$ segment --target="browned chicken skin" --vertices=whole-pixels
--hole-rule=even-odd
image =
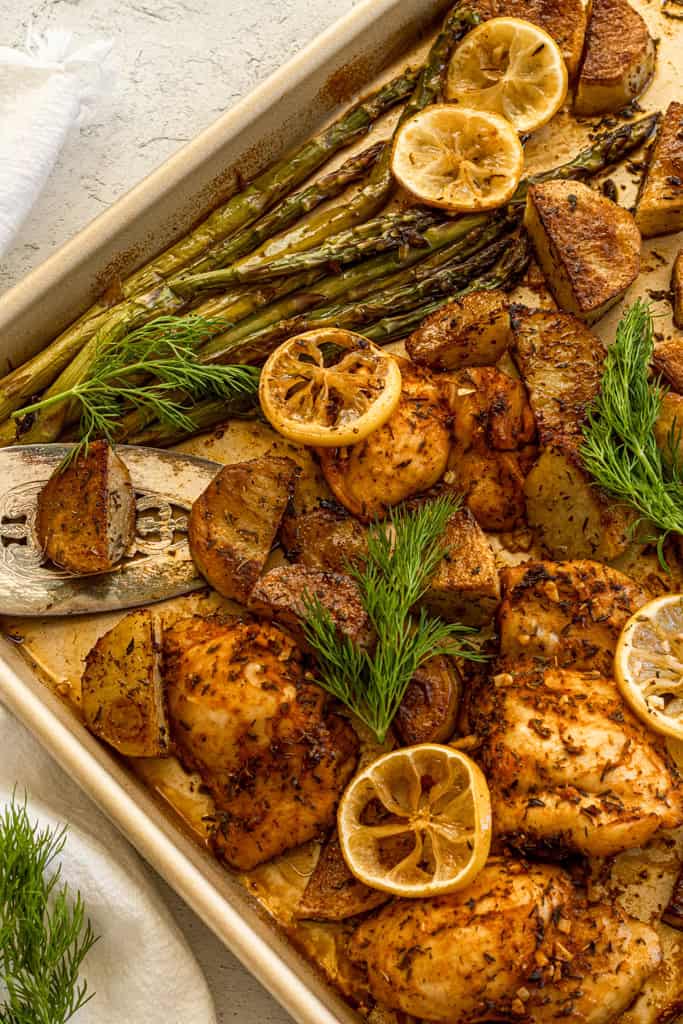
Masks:
[[[340,503],[364,522],[385,516],[391,507],[412,496],[428,489],[441,478],[446,468],[450,448],[449,417],[439,381],[429,372],[405,360],[400,360],[403,384],[399,405],[388,421],[365,440],[351,447],[319,450],[320,464],[327,483]]]
[[[596,856],[608,856],[643,844],[661,828],[673,828],[683,823],[683,787],[662,740],[638,721],[623,704],[614,682],[597,674],[530,666],[514,674],[504,672],[488,680],[472,698],[471,728],[483,741],[478,757],[491,791],[494,832],[523,848],[550,852],[573,851]]]
[[[371,993],[382,1003],[426,1021],[451,1024],[496,1020],[517,1020],[543,1024],[563,1019],[591,1024],[610,1024],[625,1009],[660,961],[661,953],[656,931],[606,904],[589,905],[575,893],[569,875],[560,868],[493,859],[467,889],[445,896],[415,901],[397,900],[360,925],[352,938],[349,955],[366,969]]]
[[[511,663],[520,658],[545,660],[557,667],[572,667],[578,670],[596,670],[611,675],[616,644],[621,630],[631,615],[649,599],[649,595],[627,576],[598,562],[579,560],[564,562],[528,562],[502,571],[501,578],[504,595],[498,614],[501,659]]]
[[[215,849],[231,866],[245,871],[322,833],[333,825],[337,801],[356,764],[357,742],[351,727],[336,715],[324,715],[325,694],[305,676],[299,650],[288,636],[270,624],[235,622],[227,625],[211,620],[190,619],[179,622],[165,635],[166,675],[171,730],[180,758],[187,766],[198,771],[213,796],[218,811],[214,837]]]

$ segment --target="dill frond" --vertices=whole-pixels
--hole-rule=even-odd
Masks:
[[[316,653],[320,680],[322,687],[347,706],[382,742],[417,669],[427,660],[438,655],[483,660],[483,656],[469,638],[476,630],[458,623],[448,623],[429,615],[423,608],[416,617],[411,614],[414,606],[424,594],[439,562],[447,552],[442,539],[448,522],[461,503],[447,496],[426,503],[415,511],[393,510],[385,523],[374,523],[369,530],[367,559],[363,567],[348,567],[347,571],[357,584],[362,604],[375,629],[377,641],[372,653],[360,647],[347,637],[341,635],[330,615],[317,598],[305,597],[306,619],[304,624],[307,641]]]
[[[66,885],[60,883],[60,868],[57,862],[65,847],[66,829],[41,828],[31,822],[25,805],[13,798],[0,815],[0,992],[5,991],[4,1002],[0,1006],[0,1020],[5,1024],[64,1024],[92,998],[85,981],[79,981],[79,971],[84,959],[96,940],[79,893],[72,897]]]
[[[104,438],[111,443],[115,441],[119,422],[125,408],[142,410],[165,425],[190,433],[194,426],[191,416],[193,404],[204,397],[228,398],[240,395],[257,395],[259,371],[253,366],[204,363],[197,358],[197,350],[215,331],[216,321],[193,315],[182,317],[159,317],[129,333],[119,326],[110,331],[103,329],[97,341],[95,356],[87,378],[65,391],[23,408],[15,416],[25,416],[58,403],[74,400],[80,407],[80,442],[69,455],[71,460],[95,438]]]
[[[683,484],[678,467],[679,431],[671,432],[667,456],[660,450],[655,439],[654,428],[660,413],[665,390],[660,379],[650,382],[648,372],[654,345],[653,322],[649,304],[639,299],[628,310],[619,324],[615,342],[608,350],[600,392],[588,412],[581,455],[585,467],[599,485],[617,499],[640,513],[636,525],[654,529],[660,561],[664,564],[663,546],[669,533],[683,533]]]

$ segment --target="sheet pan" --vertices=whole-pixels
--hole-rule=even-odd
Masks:
[[[257,172],[275,155],[308,136],[369,85],[389,75],[403,53],[412,52],[448,5],[440,0],[362,0],[357,7],[74,238],[0,300],[0,370],[27,357],[89,305],[115,273],[126,274],[184,232],[234,189],[239,178]],[[296,1020],[306,1024],[348,1024],[359,1019],[294,948],[255,899],[180,827],[177,817],[166,812],[139,777],[90,736],[67,706],[42,681],[39,660],[34,669],[12,641],[0,637],[0,696],[147,859]],[[633,0],[661,39],[659,76],[643,104],[648,109],[661,108],[675,95],[682,23],[665,24],[647,0]],[[565,119],[549,134],[543,129],[529,147],[528,159],[537,168],[560,162],[584,144],[586,132]],[[668,238],[647,244],[637,292],[654,296],[658,314],[669,308],[655,297],[667,286],[666,267],[681,238]],[[67,644],[69,632],[81,636],[79,647],[102,631],[102,619],[83,617],[69,621],[62,633],[50,634],[50,642]],[[627,204],[632,200],[637,173],[624,171],[615,176]],[[222,461],[226,450],[188,447],[190,451]],[[598,328],[605,338],[613,331],[617,309]],[[670,331],[670,318],[658,320],[664,334]]]

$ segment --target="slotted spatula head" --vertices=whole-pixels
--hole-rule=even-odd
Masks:
[[[135,541],[120,564],[109,572],[78,577],[45,561],[36,537],[35,523],[38,493],[71,449],[67,444],[13,446],[0,451],[0,615],[17,616],[64,615],[99,612],[150,604],[202,588],[205,584],[193,565],[187,539],[187,519],[192,504],[223,466],[191,455],[133,446],[117,446],[116,453],[128,467],[135,492],[137,517]]]

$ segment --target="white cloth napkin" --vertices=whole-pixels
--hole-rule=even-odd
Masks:
[[[5,252],[45,184],[70,129],[79,121],[106,81],[102,73],[102,63],[111,49],[111,40],[101,40],[84,45],[77,44],[71,32],[54,29],[40,35],[29,29],[25,51],[0,46],[0,256]]]
[[[102,937],[88,954],[81,974],[96,995],[72,1020],[80,1024],[215,1024],[215,1013],[206,982],[192,954],[155,887],[151,875],[135,852],[89,800],[2,705],[0,705],[0,807],[4,806],[15,788],[20,797],[26,789],[30,817],[50,826],[65,824],[69,826],[67,845],[62,858],[62,875],[72,891],[80,890],[96,933]]]

